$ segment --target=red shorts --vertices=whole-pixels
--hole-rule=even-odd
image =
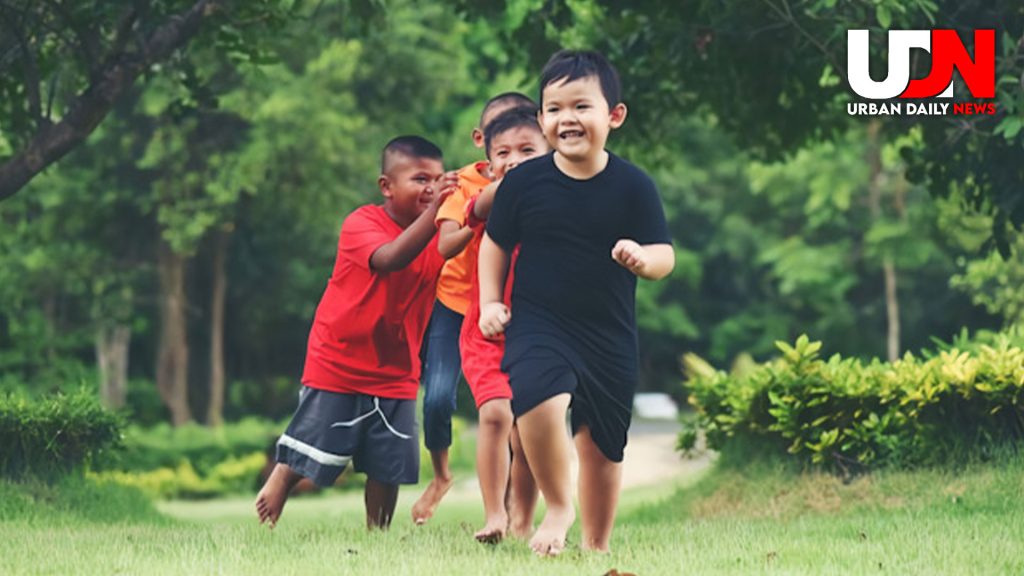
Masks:
[[[479,328],[480,311],[478,279],[474,273],[471,288],[471,302],[462,324],[459,341],[462,364],[462,371],[472,393],[478,410],[485,402],[496,399],[512,399],[512,394],[508,374],[500,371],[505,347],[504,334],[493,340],[485,338]],[[510,306],[515,264],[518,254],[518,246],[511,255],[508,275],[503,295],[505,306]]]
[[[469,386],[478,409],[486,402],[495,399],[512,399],[512,393],[507,374],[501,371],[500,367],[504,352],[504,338],[490,340],[484,337],[478,325],[480,314],[479,304],[475,300],[471,305],[463,322],[459,341],[463,374]]]

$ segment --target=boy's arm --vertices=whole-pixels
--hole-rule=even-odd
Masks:
[[[467,226],[460,226],[459,223],[452,220],[442,219],[438,228],[439,234],[438,250],[442,256],[446,259],[452,258],[462,252],[472,239],[473,235],[473,230]]]
[[[497,189],[501,181],[499,180],[491,183],[484,187],[477,197],[472,209],[473,216],[478,220],[486,220],[489,216]]]
[[[426,210],[422,213],[392,241],[382,245],[374,251],[370,258],[370,265],[373,270],[385,273],[402,269],[409,265],[422,251],[429,243],[437,231],[434,222],[439,207],[444,200],[453,193],[455,186],[448,183],[434,198]]]
[[[502,333],[510,318],[510,311],[503,301],[503,289],[507,278],[510,259],[508,253],[496,243],[485,233],[481,242],[478,259],[478,269],[480,312],[479,328],[484,336],[491,339]]]
[[[612,249],[611,256],[618,263],[638,276],[650,280],[658,280],[670,274],[674,268],[675,260],[675,254],[671,244],[663,243],[641,245],[630,239],[624,239],[619,240]]]

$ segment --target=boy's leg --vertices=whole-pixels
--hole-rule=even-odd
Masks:
[[[538,496],[538,488],[532,472],[524,453],[517,425],[513,425],[511,436],[512,457],[511,462],[509,486],[507,496],[507,506],[509,517],[509,532],[513,537],[525,539],[533,532],[533,522]]]
[[[291,490],[302,477],[285,464],[277,463],[257,496],[255,504],[257,513],[261,524],[268,523],[270,529],[274,528],[283,510],[284,505]]]
[[[582,549],[608,552],[621,487],[622,463],[609,460],[596,445],[587,426],[580,426],[574,438],[579,461],[578,493],[580,504],[582,535]]]
[[[449,448],[451,444],[451,418],[456,406],[456,392],[461,364],[458,341],[463,316],[448,308],[438,301],[435,304],[424,340],[423,371],[424,401],[423,405],[424,441],[431,457],[433,477],[426,490],[412,507],[412,517],[416,524],[425,523],[433,514],[441,500],[453,484],[453,478],[449,465]]]
[[[364,499],[366,510],[366,523],[368,529],[387,529],[390,525],[396,505],[400,485],[382,483],[368,477],[366,483],[364,494]]]
[[[510,400],[501,398],[487,401],[479,409],[479,427],[477,443],[477,470],[485,512],[485,526],[474,535],[479,542],[496,543],[504,537],[508,523],[508,514],[505,508],[505,494],[509,476],[509,456],[508,445],[513,419]]]
[[[537,553],[543,555],[557,555],[564,549],[566,533],[576,519],[572,502],[569,460],[571,455],[571,446],[566,434],[565,419],[570,400],[569,393],[562,393],[548,399],[518,417],[518,426],[525,453],[547,506],[545,517],[530,541],[531,548]]]

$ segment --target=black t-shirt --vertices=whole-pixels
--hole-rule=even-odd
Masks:
[[[507,174],[497,192],[487,226],[488,235],[507,252],[520,245],[513,286],[511,322],[507,330],[505,364],[521,356],[533,346],[551,347],[565,355],[577,368],[600,380],[617,380],[628,385],[637,379],[637,342],[635,312],[636,276],[611,259],[611,251],[618,239],[629,238],[641,244],[671,243],[662,206],[653,182],[642,170],[611,153],[605,170],[587,180],[572,179],[556,167],[552,153],[522,164]]]

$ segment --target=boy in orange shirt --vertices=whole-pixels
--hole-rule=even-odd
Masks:
[[[449,259],[442,270],[429,325],[424,339],[422,384],[424,388],[423,415],[424,444],[430,453],[434,478],[412,508],[412,519],[417,524],[423,524],[432,516],[438,505],[453,483],[448,451],[451,444],[451,418],[456,406],[456,391],[460,370],[459,335],[465,314],[469,308],[471,281],[476,272],[476,249],[464,250],[473,238],[472,231],[464,226],[466,204],[494,179],[487,161],[480,161],[458,170],[458,188],[438,211],[435,222],[444,241],[439,241],[438,248],[443,256]],[[480,126],[473,130],[472,137],[476,147],[484,148],[484,130],[493,119],[503,112],[519,105],[532,104],[532,99],[520,93],[507,91],[488,100],[481,113]]]

